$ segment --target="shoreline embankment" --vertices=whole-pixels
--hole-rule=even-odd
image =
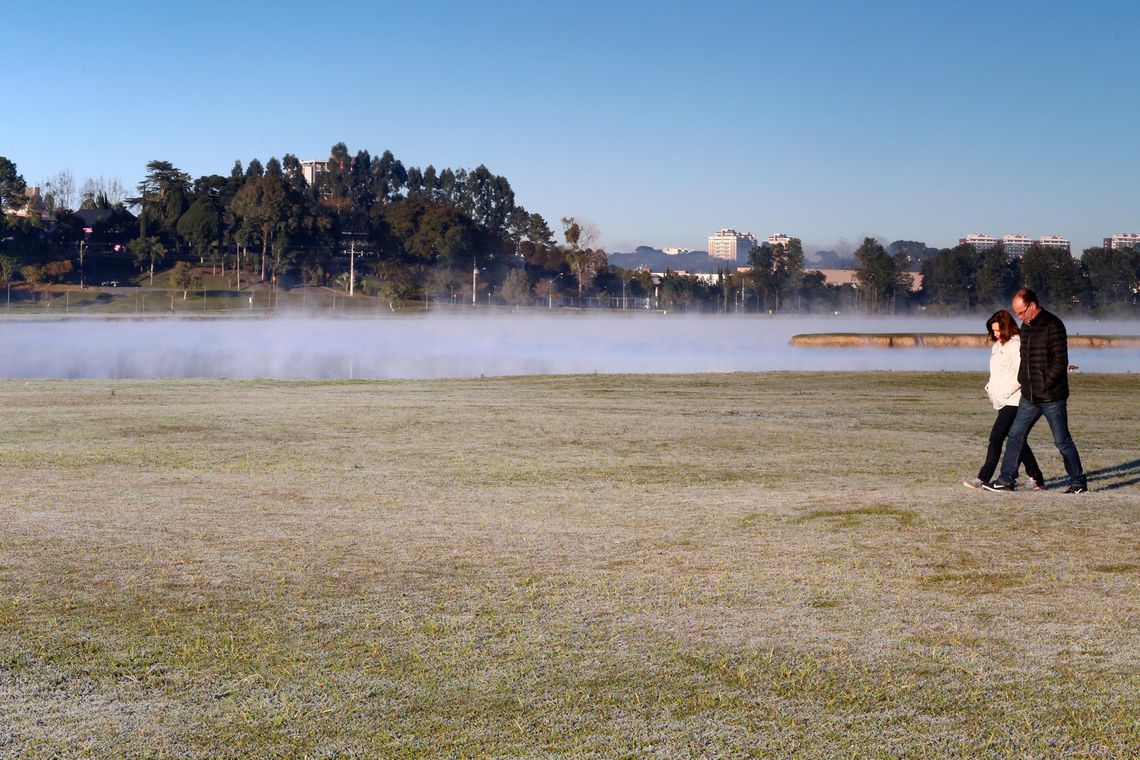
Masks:
[[[991,344],[987,336],[976,334],[927,333],[815,333],[793,335],[788,344],[799,347],[852,348],[880,347],[885,348],[965,348],[985,347]],[[1070,335],[1068,339],[1069,348],[1140,348],[1140,336],[1088,335]]]

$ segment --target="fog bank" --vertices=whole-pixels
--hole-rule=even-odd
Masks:
[[[787,343],[793,334],[817,332],[982,332],[984,318],[949,319],[732,316],[699,317],[638,313],[630,315],[543,315],[502,313],[488,316],[431,316],[347,319],[266,318],[248,319],[86,320],[0,323],[0,376],[10,378],[147,378],[404,379],[512,375],[603,373],[691,373],[798,370],[813,371],[895,370],[987,371],[987,349],[792,348]],[[1086,372],[1132,372],[1140,369],[1139,349],[1072,349],[1069,360]],[[1068,320],[1069,333],[1140,335],[1140,323]]]

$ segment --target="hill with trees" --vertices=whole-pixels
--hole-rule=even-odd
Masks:
[[[388,150],[377,156],[336,143],[323,161],[303,162],[293,155],[234,162],[228,173],[193,178],[166,160],[150,161],[132,196],[116,180],[86,179],[77,194],[73,177],[64,170],[32,192],[13,161],[0,156],[0,282],[24,291],[89,285],[89,273],[130,272],[134,282],[154,287],[156,272],[187,264],[163,275],[184,294],[202,280],[202,271],[221,272],[227,287],[238,290],[260,283],[325,286],[352,296],[361,288],[393,305],[428,301],[530,303],[606,306],[631,305],[711,311],[858,311],[884,314],[924,308],[942,312],[982,310],[1007,305],[1010,293],[1023,283],[1035,288],[1054,308],[1135,315],[1140,297],[1140,255],[1135,250],[1087,249],[1078,260],[1062,249],[1034,247],[1021,258],[1009,257],[1000,247],[979,253],[966,246],[936,250],[916,241],[896,241],[887,247],[868,237],[854,253],[857,287],[826,284],[819,272],[806,270],[802,245],[795,238],[787,247],[764,244],[752,250],[745,271],[700,251],[671,256],[650,247],[608,256],[597,244],[599,230],[584,219],[561,218],[560,243],[545,218],[520,205],[508,180],[481,165],[473,169],[407,167]],[[815,253],[818,264],[848,263],[833,251]],[[917,267],[923,274],[923,289],[912,292],[909,273]],[[668,274],[656,280],[641,267]]]

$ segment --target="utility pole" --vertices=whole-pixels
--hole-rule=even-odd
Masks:
[[[355,250],[355,238],[353,237],[350,241],[350,270],[349,293],[350,298],[354,295],[354,272]]]

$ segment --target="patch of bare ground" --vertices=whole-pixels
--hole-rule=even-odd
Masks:
[[[960,487],[978,466],[991,419],[979,374],[793,374],[559,377],[371,383],[149,382],[0,382],[0,756],[536,756],[545,755],[1048,756],[1129,757],[1140,748],[1138,460],[1133,376],[1075,376],[1069,415],[1094,491],[1078,498],[1050,490],[989,495]],[[1043,423],[1032,437],[1047,476],[1062,472]]]

